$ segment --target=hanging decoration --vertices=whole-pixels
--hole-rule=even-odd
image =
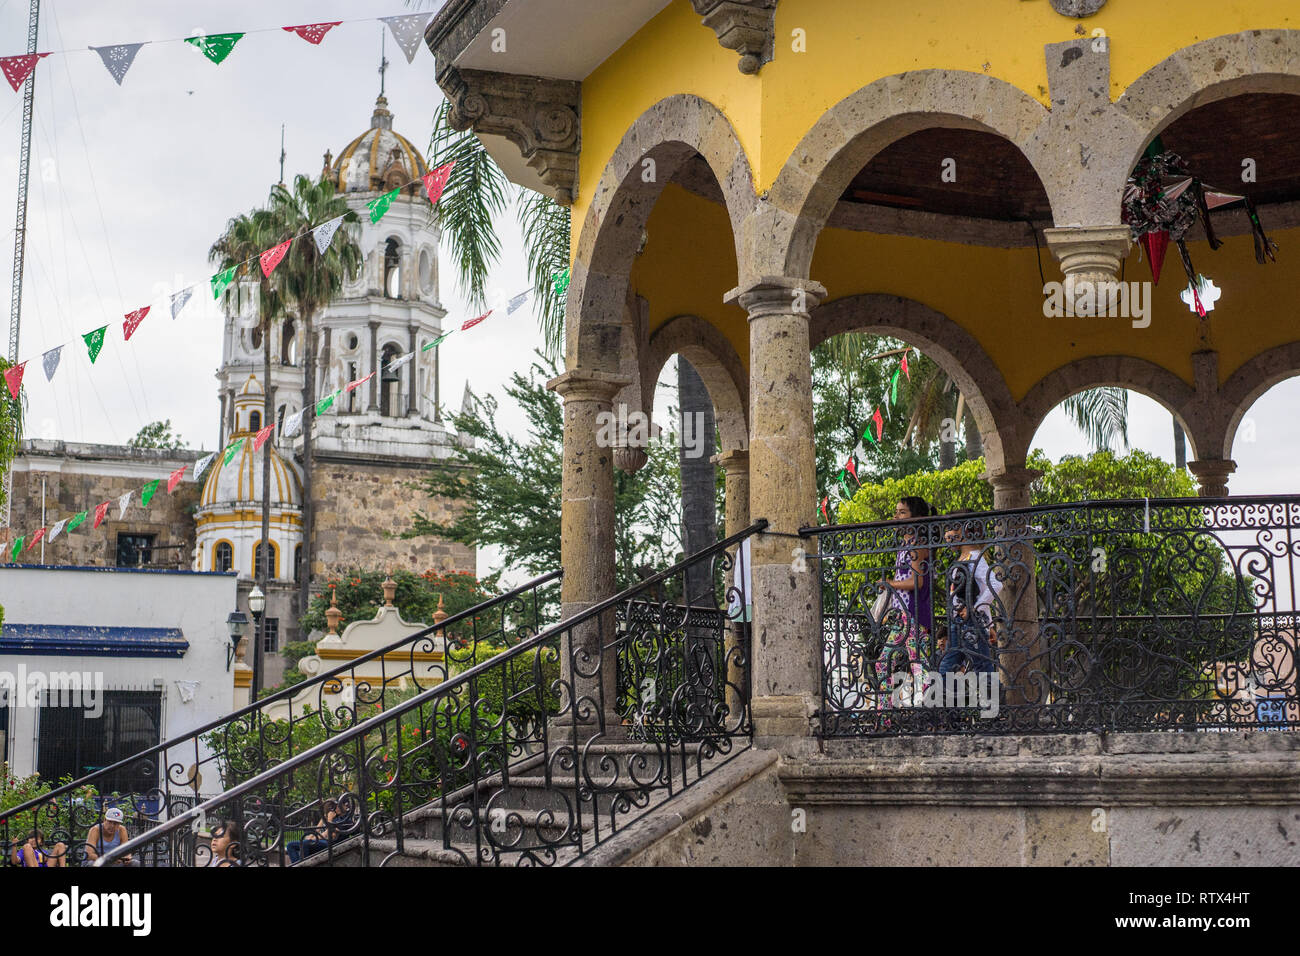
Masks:
[[[507,306],[507,315],[513,315],[527,300],[531,294],[531,290],[526,290],[510,300]]]
[[[128,491],[119,497],[118,502],[119,510],[118,521],[123,519],[129,506],[133,491]]]
[[[155,479],[143,486],[141,493],[141,504],[143,508],[147,509],[162,479]]]
[[[194,288],[191,286],[172,294],[170,298],[171,315],[174,321],[180,312],[190,300]]]
[[[46,57],[50,53],[34,53],[5,57],[0,57],[0,69],[13,89],[16,93],[34,69],[39,59]]]
[[[246,34],[241,33],[212,34],[204,36],[186,38],[185,42],[189,43],[197,48],[210,60],[215,64],[220,64],[229,56],[235,45]]]
[[[1203,316],[1212,309],[1222,293],[1213,282],[1202,275],[1198,274],[1195,281],[1180,293],[1180,297],[1184,303],[1188,305],[1189,310]]]
[[[422,43],[425,30],[432,17],[430,12],[404,15],[383,17],[379,18],[388,25],[394,38],[407,60],[408,64],[412,62]]]
[[[210,282],[212,288],[214,300],[219,299],[222,293],[234,280],[238,266],[236,265],[229,268],[211,277]]]
[[[214,452],[197,461],[194,466],[193,478],[196,482],[200,478],[216,458],[216,453]]]
[[[167,493],[172,493],[183,478],[188,466],[183,465],[171,473],[168,478],[167,485]]]
[[[108,46],[90,46],[89,49],[94,50],[101,58],[105,67],[116,82],[120,86],[136,55],[144,43],[133,43]]]
[[[12,398],[17,401],[25,368],[27,362],[25,361],[7,369],[4,374],[4,377]]]
[[[223,459],[223,466],[228,466],[235,455],[244,444],[247,439],[241,438],[228,445],[224,452]]]
[[[69,519],[61,519],[52,526],[49,536],[47,540],[52,544],[63,530]]]
[[[493,310],[489,310],[488,312],[469,320],[462,325],[461,331],[467,331],[483,321],[491,315]]]
[[[423,352],[428,351],[440,345],[440,343],[450,336],[454,330],[449,330],[436,338],[422,347],[421,351]]]
[[[293,240],[287,240],[261,253],[259,259],[263,275],[269,278],[286,254]]]
[[[433,205],[437,205],[449,180],[451,172],[455,164],[454,160],[434,169],[425,174],[422,178],[429,200]]]
[[[565,269],[563,272],[553,276],[554,288],[555,295],[558,297],[563,297],[567,291],[570,283],[571,273],[571,269]]]
[[[42,362],[44,371],[47,381],[51,381],[58,367],[60,360],[63,346],[58,346],[42,354]]]
[[[312,233],[319,255],[324,256],[331,244],[335,235],[345,216],[338,216],[314,228]]]
[[[370,223],[375,224],[383,217],[396,199],[403,187],[397,187],[367,203],[369,214]]]
[[[104,519],[110,506],[110,501],[107,500],[96,506],[94,516],[92,527],[97,529]]]
[[[131,337],[147,315],[150,310],[150,306],[146,306],[130,313],[125,316],[125,320],[123,324],[124,340],[129,341]]]
[[[88,333],[85,333],[82,337],[87,347],[90,360],[93,366],[102,348],[107,330],[107,325]]]
[[[258,451],[271,435],[275,427],[274,425],[268,425],[258,431],[254,439],[254,451]],[[169,491],[172,490],[169,483]]]
[[[312,45],[319,45],[327,33],[334,27],[340,25],[343,21],[326,22],[282,27],[283,31],[295,33]]]

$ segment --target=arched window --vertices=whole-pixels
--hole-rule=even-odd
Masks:
[[[393,370],[384,368],[398,358],[401,353],[399,348],[392,343],[384,347],[380,365],[382,370],[380,378],[380,414],[384,416],[400,416],[403,411],[401,400],[401,370]]]
[[[255,579],[260,579],[262,574],[264,554],[265,550],[260,541],[255,547],[254,567],[253,574]],[[274,542],[270,542],[270,563],[266,570],[267,578],[277,578],[277,549]]]
[[[389,238],[385,244],[384,265],[384,296],[391,298],[401,298],[400,249],[398,242],[395,238]]]
[[[259,325],[251,330],[250,337],[253,350],[259,350],[262,346],[262,331]]]
[[[303,545],[297,544],[294,550],[294,583],[301,583],[302,574],[303,570],[302,566],[303,556]]]
[[[284,422],[287,410],[287,405],[280,405],[277,415],[277,434],[283,431]]]
[[[254,432],[260,431],[262,426],[261,411],[252,411],[250,414],[250,430]]]
[[[280,361],[282,365],[296,366],[297,349],[296,332],[296,326],[293,318],[286,318],[282,326],[281,349]]]
[[[213,570],[219,572],[227,572],[231,570],[233,566],[233,548],[231,544],[223,541],[216,544],[214,548],[213,561]]]

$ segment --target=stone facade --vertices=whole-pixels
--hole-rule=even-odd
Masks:
[[[400,534],[409,529],[417,510],[442,521],[451,515],[451,506],[443,500],[428,498],[416,485],[424,468],[408,463],[361,463],[326,456],[317,457],[313,493],[315,522],[312,576],[319,581],[325,576],[358,566],[365,568],[402,569],[419,573],[431,568],[475,572],[476,561],[474,548],[428,537],[401,539]]]
[[[172,494],[165,492],[166,476],[183,465],[190,465],[206,453],[201,451],[172,451],[30,439],[14,462],[10,526],[15,534],[28,534],[88,509],[92,513],[78,529],[46,545],[44,563],[52,565],[98,567],[117,565],[118,536],[125,534],[151,535],[156,549],[149,564],[166,568],[190,569],[195,545],[194,510],[198,503],[200,488],[189,473]],[[156,478],[164,480],[147,510],[139,505],[139,487]],[[94,507],[104,501],[112,502],[107,519],[97,528],[92,528]],[[41,564],[40,543],[18,556],[17,564]],[[119,520],[118,497],[129,491],[136,491],[124,519]]]

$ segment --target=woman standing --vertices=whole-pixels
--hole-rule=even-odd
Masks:
[[[887,617],[895,620],[876,666],[877,682],[882,692],[877,695],[878,707],[886,702],[911,704],[912,696],[921,690],[925,659],[929,648],[932,619],[930,550],[920,546],[918,528],[910,528],[901,535],[905,546],[897,552],[894,578],[885,582],[891,589],[891,603]],[[902,521],[936,515],[935,511],[924,498],[909,495],[896,503],[895,520]],[[910,680],[900,681],[900,694],[894,699],[893,673],[901,665],[909,674]]]

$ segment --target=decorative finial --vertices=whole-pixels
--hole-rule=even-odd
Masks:
[[[385,600],[384,607],[394,607],[393,603],[397,586],[397,584],[391,577],[391,570],[388,576],[381,584]]]
[[[440,592],[438,596],[438,603],[437,608],[433,617],[433,621],[435,625],[440,624],[449,616],[444,607],[443,596]]]
[[[338,625],[343,617],[342,613],[338,608],[336,602],[336,589],[334,585],[331,585],[331,601],[330,606],[325,613],[327,618],[329,635],[338,636]]]

